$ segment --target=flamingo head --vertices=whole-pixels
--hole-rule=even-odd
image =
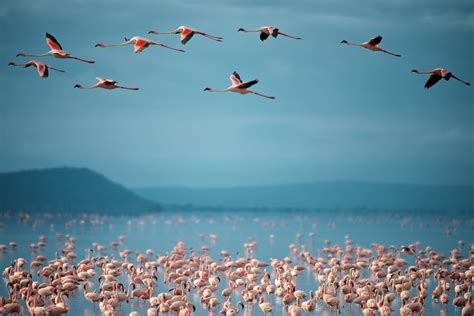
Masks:
[[[349,42],[347,40],[343,40],[339,43],[343,44],[342,43],[346,44]]]
[[[208,87],[207,87],[202,91],[209,91],[212,89]]]
[[[99,43],[98,43],[94,46],[97,47],[105,47],[105,44]]]
[[[16,65],[14,64],[16,63],[11,62],[7,65],[12,66]]]
[[[416,73],[419,71],[414,69],[410,72]]]
[[[150,34],[158,34],[158,32],[153,30],[151,30],[147,33]]]
[[[76,88],[81,88],[82,86],[78,84],[77,84],[73,87]]]
[[[18,57],[23,57],[27,55],[24,53],[19,53],[15,56]]]
[[[238,32],[245,31],[245,29],[241,28],[240,29],[239,27]]]
[[[124,36],[124,39],[127,43],[130,39],[126,37],[125,38]]]

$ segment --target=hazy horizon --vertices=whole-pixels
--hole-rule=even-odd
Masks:
[[[190,1],[119,1],[99,3],[75,0],[62,7],[50,0],[37,2],[23,1],[4,2],[0,12],[0,31],[6,44],[0,47],[0,82],[3,98],[0,108],[0,171],[67,166],[82,166],[95,170],[128,187],[167,186],[207,187],[227,187],[334,181],[371,181],[392,183],[474,185],[474,89],[453,80],[441,82],[429,90],[422,88],[428,77],[411,74],[412,69],[427,70],[443,66],[467,81],[474,82],[473,42],[465,39],[474,38],[474,2],[465,0],[451,1],[410,1],[384,2],[366,0],[355,3],[341,0],[333,1],[247,1],[237,4],[212,0],[197,3]],[[39,78],[34,70],[6,66],[9,61],[24,62],[29,58],[14,57],[19,52],[38,54],[46,52],[45,31],[53,34],[68,53],[97,62],[93,65],[47,57],[41,60],[67,72],[50,74],[48,79]],[[278,97],[274,102],[251,95],[215,94],[202,92],[204,87],[224,88],[229,85],[229,74],[237,70],[244,80],[260,79],[254,90]],[[140,54],[134,54],[132,47],[94,48],[95,43],[117,43],[135,34],[186,50],[180,53],[152,46]],[[147,35],[148,30],[171,31],[180,25],[187,25],[225,38],[222,44],[197,36],[184,46],[179,43],[179,37]],[[127,86],[139,86],[141,91],[81,91],[73,88],[74,84],[94,85],[96,76],[110,77]],[[273,24],[289,34],[303,37],[302,41],[280,38],[260,42],[257,34],[237,33],[239,27],[254,28]],[[382,47],[403,55],[399,58],[339,44],[342,39],[363,42],[379,34],[383,36]]]

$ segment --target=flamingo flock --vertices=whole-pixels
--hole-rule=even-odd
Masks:
[[[158,315],[192,316],[199,309],[200,314],[233,316],[241,314],[250,315],[259,309],[266,316],[281,308],[287,316],[318,315],[323,309],[332,314],[338,314],[342,311],[370,316],[381,315],[430,315],[425,311],[427,300],[443,310],[447,304],[453,305],[457,314],[464,316],[473,315],[472,288],[474,282],[473,243],[468,248],[469,257],[462,257],[463,240],[448,253],[440,253],[432,247],[416,241],[408,245],[397,246],[372,243],[369,248],[354,244],[348,235],[340,245],[327,240],[323,241],[321,248],[313,249],[312,243],[304,242],[301,234],[296,234],[296,242],[287,245],[288,257],[257,259],[260,241],[251,236],[239,252],[234,255],[224,249],[218,250],[218,235],[210,234],[208,238],[218,257],[212,257],[210,247],[204,245],[195,249],[180,241],[162,255],[150,248],[143,252],[127,248],[127,237],[123,234],[107,245],[95,241],[90,244],[82,258],[75,237],[71,234],[56,233],[52,238],[58,247],[55,256],[49,258],[37,252],[46,247],[49,237],[40,235],[37,242],[30,244],[30,260],[18,256],[2,272],[9,295],[0,299],[0,314],[21,314],[24,308],[31,315],[60,315],[72,312],[69,300],[82,296],[96,310],[105,315],[123,315],[123,305],[144,306],[149,316]],[[309,290],[298,288],[303,277],[314,278],[317,287]],[[0,245],[0,254],[18,251],[16,242]],[[195,239],[204,241],[205,235]],[[136,310],[129,315],[139,315]]]
[[[133,45],[135,53],[141,53],[147,48],[151,46],[159,46],[171,50],[179,52],[185,52],[184,50],[176,48],[139,36],[135,36],[131,38],[124,38],[125,42],[116,44],[110,44],[98,43],[94,46],[102,48]],[[94,63],[94,61],[82,59],[65,52],[59,42],[53,35],[46,33],[46,42],[51,50],[44,54],[38,55],[18,53],[16,57],[42,57],[51,56],[62,59],[72,59],[87,63]],[[161,35],[172,34],[180,34],[180,41],[183,46],[189,42],[194,35],[199,35],[205,38],[218,42],[223,42],[223,37],[212,35],[192,28],[187,26],[180,26],[176,30],[169,32],[162,32],[151,30],[147,34]],[[252,94],[269,99],[275,99],[275,97],[264,95],[248,89],[259,81],[257,80],[246,82],[242,82],[238,74],[235,71],[231,76],[232,85],[226,89],[222,90],[215,90],[209,87],[204,89],[204,91],[215,92],[233,92],[241,94]],[[426,90],[430,88],[434,85],[441,79],[449,80],[451,78],[470,86],[470,83],[457,77],[451,72],[442,68],[437,68],[429,72],[420,72],[416,70],[411,71],[417,74],[431,74],[425,85]],[[279,28],[272,26],[264,26],[256,29],[249,29],[239,28],[238,32],[250,33],[253,32],[260,33],[260,39],[263,43],[271,36],[275,38],[282,36],[293,39],[300,40],[303,38],[291,35],[281,32]],[[379,35],[366,42],[359,44],[350,42],[342,39],[341,44],[345,44],[351,46],[358,46],[376,52],[380,52],[397,57],[401,57],[401,55],[387,50],[379,46],[382,41],[383,37]],[[31,60],[26,64],[16,64],[12,62],[8,65],[15,66],[21,66],[28,67],[34,65],[37,69],[40,76],[44,78],[48,78],[48,69],[64,72],[35,60]],[[99,79],[99,83],[91,88],[106,88],[104,89],[125,88],[110,84],[114,81],[108,79],[104,81]],[[81,85],[77,84],[73,87],[84,89]],[[136,89],[127,89],[130,90],[138,90]]]

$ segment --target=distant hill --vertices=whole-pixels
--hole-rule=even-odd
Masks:
[[[270,186],[219,188],[155,187],[133,189],[136,193],[150,200],[160,201],[165,204],[174,204],[178,205],[189,204],[196,206],[254,207],[285,208],[336,209],[423,210],[458,211],[474,211],[474,186],[440,186],[359,182],[320,182],[318,183]]]
[[[100,174],[88,169],[80,168],[55,168],[51,169],[32,170],[4,173],[0,173],[0,211],[38,211],[59,212],[64,211],[114,213],[132,213],[149,211],[158,209],[159,205],[155,202],[151,202],[135,194],[124,187],[109,180]]]

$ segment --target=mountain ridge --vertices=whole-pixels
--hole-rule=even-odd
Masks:
[[[160,208],[158,204],[139,196],[123,186],[88,168],[61,167],[60,168],[34,169],[0,173],[0,210],[17,212],[21,211],[34,212],[57,212],[68,211],[92,213],[135,213],[156,210]]]
[[[187,204],[198,206],[253,207],[269,207],[282,208],[295,207],[315,209],[364,209],[429,210],[474,210],[474,186],[464,185],[435,185],[396,183],[361,181],[321,181],[308,183],[228,187],[222,188],[195,188],[182,186],[133,188],[134,192],[151,200],[159,200],[163,203],[180,205]]]

